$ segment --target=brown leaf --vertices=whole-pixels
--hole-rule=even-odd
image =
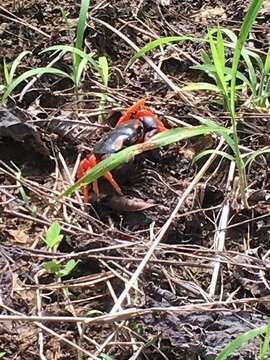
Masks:
[[[13,113],[13,110],[10,110],[2,108],[0,111],[0,137],[11,137],[14,141],[23,143],[32,149],[37,153],[39,153],[45,156],[49,156],[49,151],[45,144],[41,140],[39,132],[31,125],[25,122],[23,115],[19,117],[17,114]]]
[[[33,240],[31,239],[30,238],[28,234],[26,234],[24,230],[23,230],[9,229],[11,230],[7,230],[8,234],[12,237],[11,242],[22,244],[32,244]]]
[[[113,195],[113,196],[107,199],[106,200],[106,204],[111,207],[111,208],[121,212],[136,212],[145,210],[158,205],[151,203],[150,203],[138,198],[132,197],[134,198],[129,198],[125,196]]]

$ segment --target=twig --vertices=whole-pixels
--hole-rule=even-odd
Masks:
[[[10,12],[2,6],[0,6],[0,10],[1,10],[13,16],[8,16],[0,13],[0,16],[9,20],[13,22],[19,23],[39,33],[45,37],[49,38],[50,40],[51,36],[47,34],[38,28],[30,24],[25,22],[19,18],[15,15]]]
[[[93,318],[85,317],[61,316],[29,316],[23,315],[8,307],[0,304],[0,308],[2,307],[18,315],[0,315],[0,321],[12,321],[37,322],[54,322],[52,323],[67,322],[72,323],[81,322],[85,324],[108,324],[119,321],[130,320],[135,317],[142,317],[147,314],[158,313],[156,314],[170,313],[174,313],[178,315],[196,312],[212,312],[223,311],[230,312],[233,310],[228,306],[239,305],[244,305],[258,303],[269,303],[270,299],[270,296],[258,298],[246,298],[229,301],[204,302],[202,303],[179,306],[163,307],[155,307],[144,309],[138,309],[134,308],[123,310],[120,312],[98,316]],[[51,329],[44,327],[46,331],[49,330],[53,332]],[[58,338],[64,339],[59,334]],[[37,323],[37,326],[42,325]],[[74,346],[76,344],[70,343]]]
[[[221,215],[217,231],[215,234],[214,239],[214,247],[217,251],[221,252],[224,250],[226,231],[228,221],[230,206],[230,202],[228,198],[225,202],[225,203],[221,212]],[[209,290],[209,295],[210,297],[214,297],[216,289],[217,282],[220,269],[220,262],[219,260],[215,263]],[[232,161],[230,167],[227,183],[226,188],[226,193],[230,190],[234,175],[235,167],[235,162]],[[219,230],[222,229],[224,230]]]
[[[188,196],[205,173],[212,162],[216,155],[213,153],[209,158],[193,180],[189,185],[179,200],[177,205],[168,219],[161,229],[159,234],[153,242],[145,256],[143,260],[138,267],[118,299],[117,303],[112,307],[111,313],[116,312],[123,302],[128,294],[131,288],[140,275],[147,263],[150,259],[163,237],[166,233],[171,223],[176,216],[181,207],[185,202]],[[217,150],[218,150],[222,147],[224,140],[220,140]]]
[[[143,57],[145,61],[149,64],[162,80],[176,93],[187,103],[190,105],[192,105],[185,95],[184,96],[179,87],[174,84],[166,75],[163,71],[156,66],[155,64],[148,56],[144,55]],[[121,32],[109,24],[101,20],[94,17],[91,17],[92,20],[104,26],[110,30],[115,33],[120,37],[131,47],[136,51],[139,51],[139,47],[134,43],[126,36]]]
[[[99,359],[86,350],[71,341],[67,339],[62,335],[57,334],[57,333],[46,326],[40,323],[45,318],[37,316],[33,316],[33,320],[29,322],[33,322],[38,328],[42,329],[48,333],[54,336],[60,340],[63,341],[72,347],[82,352],[88,356],[92,359],[96,360],[100,360]],[[29,318],[30,317],[28,317],[13,309],[7,306],[0,302],[0,307],[5,308],[3,309],[18,315],[5,315],[5,319],[1,319],[1,314],[0,317],[0,321],[8,321],[13,320],[25,321],[29,321]],[[12,318],[9,320],[8,318],[9,316]]]

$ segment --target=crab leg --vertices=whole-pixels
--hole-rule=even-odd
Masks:
[[[80,179],[81,178],[85,175],[87,171],[94,167],[99,161],[99,159],[97,159],[95,155],[91,155],[91,156],[82,160],[79,165],[77,173],[77,177]],[[112,186],[115,190],[117,192],[122,195],[121,189],[115,180],[110,172],[106,172],[103,176]],[[83,188],[83,195],[84,203],[88,203],[89,201],[89,191],[88,189],[89,185],[84,185]],[[98,182],[97,180],[92,183],[93,190],[95,194],[99,195],[99,189]]]
[[[102,176],[110,183],[117,193],[122,194],[122,193],[121,189],[117,183],[114,179],[111,173],[109,172],[107,172]]]
[[[116,125],[116,127],[117,127],[122,124],[128,121],[134,113],[135,114],[144,107],[145,101],[144,99],[140,99],[134,104],[121,116]]]

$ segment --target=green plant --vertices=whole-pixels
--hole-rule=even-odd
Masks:
[[[22,51],[15,59],[11,64],[7,64],[5,58],[3,60],[3,73],[4,85],[2,85],[4,89],[5,88],[8,87],[13,81],[15,73],[23,58],[28,54],[30,54],[30,51]]]
[[[266,356],[269,349],[270,331],[270,323],[269,321],[268,325],[264,325],[260,327],[250,330],[240,335],[224,347],[218,355],[217,354],[216,360],[225,360],[236,350],[242,346],[250,340],[260,335],[265,335],[264,339],[261,344],[259,352],[259,360],[266,360]]]
[[[43,68],[38,68],[29,70],[25,72],[16,78],[6,87],[2,88],[3,90],[3,94],[1,98],[0,105],[2,105],[8,97],[13,91],[17,86],[29,78],[34,76],[48,74],[56,75],[60,76],[67,77],[66,73],[58,69],[54,68],[42,67]]]
[[[179,128],[171,129],[153,136],[152,138],[144,143],[131,146],[101,161],[74,184],[67,188],[61,196],[68,196],[70,195],[84,185],[89,184],[101,177],[105,172],[110,171],[123,163],[127,162],[135,156],[146,151],[161,147],[192,137],[208,133],[212,133],[229,134],[230,130],[213,123],[210,123],[192,128]]]
[[[46,244],[48,248],[52,248],[58,245],[59,245],[63,238],[63,234],[61,234],[61,228],[60,224],[56,221],[50,225],[45,234],[45,238],[44,236],[43,239]]]
[[[108,62],[106,57],[100,57],[98,61],[94,60],[94,53],[88,53],[84,50],[83,45],[83,39],[86,26],[86,23],[89,5],[89,0],[81,0],[81,5],[80,10],[79,17],[76,30],[76,38],[75,42],[71,45],[54,45],[45,49],[41,51],[41,54],[47,52],[54,52],[71,53],[72,57],[72,71],[70,75],[66,72],[66,76],[69,77],[74,84],[75,88],[75,92],[78,99],[78,91],[81,85],[82,76],[88,65],[90,64],[94,70],[96,70],[100,77],[105,87],[107,87],[108,83]],[[105,95],[102,94],[101,99],[102,104],[106,103],[108,99]],[[66,23],[68,22],[65,14],[64,16]]]
[[[113,360],[113,358],[109,356],[109,355],[105,353],[101,353],[100,355],[102,360]]]
[[[191,83],[185,86],[180,90],[185,91],[199,91],[204,90],[209,91],[213,91],[220,94],[223,98],[224,105],[227,111],[228,109],[228,102],[230,94],[230,83],[232,76],[232,66],[227,64],[225,49],[228,48],[235,48],[237,40],[236,36],[232,31],[218,27],[209,30],[205,38],[206,41],[209,42],[210,48],[210,53],[208,53],[204,50],[201,51],[202,59],[203,64],[192,66],[191,69],[199,70],[206,73],[215,83],[215,84],[208,82]],[[237,70],[236,74],[236,78],[242,82],[237,88],[241,90],[246,83],[251,88],[251,84],[248,78],[241,72]],[[229,36],[230,40],[234,40],[231,43],[225,42],[223,35],[223,33]],[[245,49],[243,47],[242,53],[243,55]]]
[[[27,204],[29,199],[26,193],[24,188],[21,184],[21,180],[22,174],[21,170],[11,161],[12,166],[15,168],[16,172],[16,185],[18,188],[18,190],[22,199],[25,204]]]
[[[55,277],[59,279],[60,278],[67,276],[74,270],[78,263],[79,262],[74,260],[74,259],[70,259],[66,264],[59,264],[54,260],[53,260],[46,262],[43,263],[43,266],[46,271],[47,272],[51,274],[55,275]]]
[[[269,107],[270,83],[270,49],[268,50],[264,63],[261,57],[255,51],[247,50],[244,46],[241,50],[241,55],[244,61],[246,67],[242,72],[237,71],[236,76],[238,80],[238,86],[235,88],[239,91],[243,91],[246,87],[250,94],[246,105],[250,103],[260,107]],[[191,83],[183,87],[181,91],[201,91],[199,90],[213,91],[222,94],[222,89],[219,85],[216,69],[213,60],[214,55],[211,51],[208,53],[204,50],[202,50],[202,64],[193,66],[191,68],[205,72],[208,76],[214,80],[215,84],[207,82],[197,83]],[[233,49],[236,47],[237,37],[233,31],[223,28],[216,28],[209,30],[204,40],[208,42],[214,41],[216,43],[221,42],[224,48]],[[229,83],[231,79],[232,69],[231,65],[229,64],[224,67],[225,79],[229,92],[230,90]],[[228,39],[226,42],[223,38],[223,33]],[[226,64],[229,59],[229,54],[226,61],[224,57]],[[214,36],[219,32],[218,37]]]
[[[3,63],[3,77],[4,83],[0,85],[0,90],[1,98],[0,105],[2,105],[8,97],[13,91],[17,86],[29,78],[37,75],[50,74],[63,76],[67,76],[67,74],[58,69],[45,67],[28,70],[19,76],[15,78],[15,74],[18,67],[22,60],[26,55],[30,53],[29,51],[24,51],[18,55],[11,65],[7,64],[4,58]]]
[[[98,61],[99,65],[99,73],[103,83],[106,89],[108,87],[109,73],[108,59],[104,56],[100,56]],[[100,98],[100,102],[99,104],[102,110],[103,109],[104,109],[109,99],[107,94],[102,93]],[[102,115],[100,115],[98,120],[100,121],[98,122],[102,122]]]
[[[54,274],[57,279],[61,278],[66,276],[70,274],[76,266],[78,262],[73,259],[71,259],[65,264],[60,264],[53,260],[46,262],[43,263],[43,266],[46,271],[51,274]],[[59,245],[62,240],[64,236],[61,232],[61,228],[60,224],[56,221],[49,226],[49,227],[46,231],[43,240],[46,244],[49,249],[53,248]]]
[[[205,85],[207,90],[214,90],[218,92],[222,95],[225,106],[230,115],[232,130],[232,136],[227,134],[225,140],[231,148],[233,152],[233,158],[236,164],[238,170],[241,196],[244,206],[248,207],[246,196],[247,179],[246,178],[245,165],[240,153],[237,129],[236,108],[236,92],[237,88],[236,83],[237,78],[243,78],[243,74],[238,73],[238,68],[241,54],[245,53],[244,44],[247,38],[253,24],[262,5],[263,0],[252,0],[248,8],[240,29],[239,35],[236,41],[233,51],[233,55],[231,68],[226,67],[225,50],[225,46],[223,36],[221,31],[219,28],[208,32],[207,39],[210,46],[212,58],[204,56],[206,64],[202,65],[205,71],[210,72],[214,78],[216,85],[212,84],[210,88],[208,83],[201,83],[196,85],[198,89],[202,89]],[[158,45],[158,43],[151,42],[133,56],[132,61],[141,56]],[[265,69],[265,73],[268,74],[270,66],[270,60],[267,58]],[[173,41],[182,41],[184,37],[179,37],[179,40],[172,36]],[[163,43],[168,43],[169,39],[165,37],[166,41]],[[215,39],[213,35],[214,31],[217,34]],[[244,79],[248,84],[248,80],[245,77]],[[254,74],[250,73],[252,76],[254,81]]]

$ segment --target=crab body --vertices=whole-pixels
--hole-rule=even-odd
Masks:
[[[81,161],[78,168],[77,175],[79,179],[84,176],[87,171],[92,168],[103,159],[115,153],[128,146],[147,141],[154,135],[159,132],[167,130],[166,128],[156,115],[152,112],[144,107],[144,100],[142,99],[129,108],[118,121],[115,128],[108,132],[100,141],[96,143],[93,150],[93,154]],[[121,190],[110,172],[106,172],[103,176],[106,178],[117,192],[121,194]],[[88,202],[88,187],[87,184],[84,188],[84,202]],[[93,189],[95,193],[99,194],[98,184],[96,180],[93,184]]]

